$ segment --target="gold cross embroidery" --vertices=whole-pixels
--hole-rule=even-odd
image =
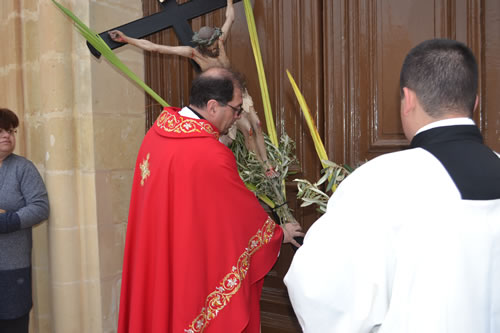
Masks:
[[[140,165],[142,179],[141,180],[141,186],[143,186],[145,181],[150,175],[149,163],[150,153],[148,153],[146,158]]]

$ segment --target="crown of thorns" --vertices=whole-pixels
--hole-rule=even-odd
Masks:
[[[192,42],[198,45],[199,46],[204,46],[206,47],[212,45],[222,34],[222,32],[220,28],[216,28],[202,27],[199,32],[194,33],[193,37],[192,38]],[[209,28],[210,30],[214,29],[210,35]]]

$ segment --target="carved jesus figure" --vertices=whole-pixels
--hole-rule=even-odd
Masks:
[[[235,17],[233,4],[233,0],[227,0],[226,18],[222,28],[216,28],[204,26],[197,32],[193,34],[192,41],[197,47],[185,46],[173,46],[157,44],[144,39],[138,39],[130,37],[118,30],[114,30],[109,32],[110,37],[116,42],[127,43],[135,46],[147,51],[181,56],[192,59],[199,65],[201,70],[204,71],[211,67],[219,67],[230,68],[230,62],[225,50],[225,42]],[[266,174],[271,177],[275,175],[272,165],[268,162],[263,133],[260,121],[255,111],[253,101],[246,88],[243,94],[243,112],[241,117],[230,130],[228,134],[221,137],[221,141],[228,146],[235,138],[238,129],[243,133],[247,149],[255,153],[257,158],[262,164],[266,171]]]

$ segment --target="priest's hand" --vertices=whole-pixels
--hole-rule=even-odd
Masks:
[[[6,213],[6,211],[2,209],[0,209],[0,213]]]
[[[302,246],[293,238],[296,237],[302,237],[305,235],[302,231],[302,228],[298,222],[288,222],[290,223],[285,223],[280,226],[282,227],[284,234],[284,238],[283,243],[290,243],[297,247],[298,247]]]

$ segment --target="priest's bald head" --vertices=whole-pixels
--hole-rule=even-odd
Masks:
[[[216,127],[222,135],[226,134],[235,121],[241,117],[243,99],[242,101],[243,81],[240,74],[228,69],[219,67],[212,67],[201,74],[193,80],[190,95],[190,107],[199,113]]]
[[[437,120],[462,117],[471,117],[477,104],[478,68],[476,60],[471,50],[462,43],[454,40],[442,39],[433,39],[422,42],[411,50],[405,58],[400,76],[401,112],[402,124],[406,136],[410,141],[417,131],[422,127]]]

